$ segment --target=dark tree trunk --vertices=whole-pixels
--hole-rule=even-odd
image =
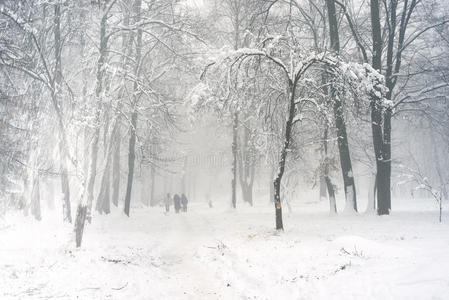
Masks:
[[[125,198],[125,203],[124,210],[125,214],[129,217],[130,209],[130,204],[132,192],[134,170],[135,158],[135,147],[137,131],[137,122],[138,114],[137,110],[139,94],[138,85],[137,81],[134,81],[133,90],[133,97],[132,102],[133,111],[131,116],[130,133],[129,145],[128,160],[128,171],[127,186]],[[142,29],[138,28],[137,31],[136,44],[135,67],[134,72],[135,80],[139,80],[138,79],[140,75],[141,61],[142,39]],[[140,21],[140,15],[142,0],[135,0],[134,5],[134,24],[138,24]]]
[[[127,216],[129,216],[130,208],[131,194],[132,192],[133,178],[134,173],[135,155],[136,132],[135,127],[137,123],[137,113],[136,111],[132,113],[131,122],[131,128],[129,144],[128,165],[128,171],[127,186],[125,198],[125,202],[124,211]]]
[[[383,162],[385,170],[384,188],[382,190],[384,191],[383,200],[387,209],[389,212],[391,209],[391,128],[392,108],[386,107],[384,115],[384,123],[383,146]],[[377,197],[380,198],[380,189],[378,188],[379,192]],[[385,210],[381,211],[385,213]]]
[[[278,173],[278,177],[274,180],[274,194],[275,214],[275,218],[276,230],[283,230],[283,226],[282,209],[280,197],[280,184],[282,177],[282,173],[280,177]]]
[[[383,135],[382,122],[384,125],[387,120],[382,101],[383,100],[375,95],[371,95],[371,115],[372,127],[373,143],[376,161],[376,167],[377,171],[376,175],[377,197],[378,204],[377,207],[377,214],[382,215],[389,214],[390,206],[390,180],[388,163],[389,163],[388,155],[385,151],[389,150],[386,148],[385,131]],[[372,66],[380,73],[382,70],[382,41],[379,6],[378,0],[371,0],[371,22],[372,28],[373,50]],[[387,51],[387,68],[391,73],[392,61],[392,52]],[[393,43],[392,45],[391,34],[389,40],[388,49],[392,51]],[[393,21],[393,25],[395,26],[395,17],[390,21]]]
[[[335,117],[335,122],[337,130],[337,138],[340,157],[340,161],[342,172],[346,202],[346,209],[352,209],[357,211],[356,191],[355,186],[354,176],[352,168],[352,164],[350,156],[348,140],[342,103],[334,87],[331,87],[331,96],[334,102],[333,109]],[[332,50],[338,55],[340,50],[339,41],[338,26],[335,7],[335,0],[326,0],[329,22],[329,26],[331,45]]]
[[[288,116],[285,127],[285,138],[283,147],[281,151],[277,175],[273,182],[274,190],[275,217],[276,229],[279,230],[283,230],[282,208],[281,201],[281,190],[280,192],[281,185],[281,181],[284,173],[287,156],[291,140],[291,136],[293,127],[293,122],[295,114],[295,100],[296,86],[299,79],[297,75],[294,82],[289,81],[289,91],[290,95],[288,112]]]
[[[75,223],[76,246],[77,248],[81,246],[82,242],[84,227],[87,211],[87,206],[81,203],[78,205]]]

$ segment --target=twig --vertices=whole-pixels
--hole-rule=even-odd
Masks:
[[[112,288],[110,289],[116,290],[120,290],[125,288],[128,284],[128,282],[126,282],[125,285],[121,286],[123,287],[116,288]]]

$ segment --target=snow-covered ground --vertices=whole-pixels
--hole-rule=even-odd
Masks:
[[[351,216],[347,215],[329,216],[326,211],[327,203],[294,206],[292,214],[284,211],[285,232],[278,233],[274,231],[274,208],[267,204],[252,208],[244,206],[233,211],[226,207],[210,208],[200,203],[192,204],[187,213],[176,215],[172,212],[165,216],[161,208],[134,208],[129,219],[118,210],[108,216],[95,216],[93,223],[86,228],[83,247],[75,250],[72,227],[61,223],[60,216],[44,216],[42,223],[19,215],[9,214],[0,221],[0,299],[346,299],[449,299],[449,219],[444,215],[442,224],[438,223],[436,210],[395,210],[390,216],[384,217],[363,214]]]

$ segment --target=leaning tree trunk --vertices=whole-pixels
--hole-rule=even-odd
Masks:
[[[335,122],[337,130],[338,144],[344,187],[346,202],[345,210],[352,210],[357,211],[356,191],[355,186],[354,176],[352,168],[352,164],[350,156],[348,140],[342,103],[334,86],[331,86],[331,96],[334,102],[333,108],[335,117]],[[326,0],[329,20],[329,27],[332,50],[338,55],[340,50],[339,39],[338,26],[335,7],[335,0]]]
[[[280,194],[281,196],[281,181],[284,173],[286,161],[290,143],[293,126],[293,121],[295,114],[295,101],[296,85],[299,78],[295,78],[294,82],[289,82],[289,90],[290,94],[289,105],[289,111],[288,118],[286,122],[285,133],[285,138],[283,147],[281,151],[277,175],[273,182],[274,190],[275,217],[276,229],[279,230],[283,230],[282,207]]]

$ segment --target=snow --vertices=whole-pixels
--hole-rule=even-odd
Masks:
[[[272,204],[260,204],[254,208],[241,206],[234,212],[225,204],[215,203],[212,209],[205,203],[193,203],[187,213],[165,215],[162,208],[133,208],[130,219],[117,210],[108,216],[94,216],[93,224],[86,226],[83,248],[74,249],[72,226],[62,225],[59,214],[52,216],[47,214],[41,222],[10,213],[0,220],[0,299],[7,299],[207,299],[444,299],[449,293],[449,227],[447,219],[439,225],[436,210],[424,210],[420,201],[408,200],[400,207],[395,200],[395,210],[391,216],[355,215],[328,215],[328,202],[293,205],[293,213],[284,212],[285,233],[274,231],[274,214]],[[410,206],[413,210],[405,210],[401,208]],[[426,198],[425,206],[432,202]]]

